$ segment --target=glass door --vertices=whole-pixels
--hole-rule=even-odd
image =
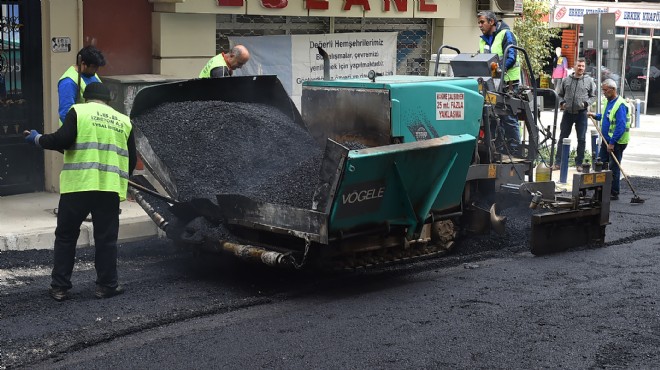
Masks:
[[[654,32],[654,37],[651,42],[650,57],[648,79],[648,89],[647,110],[644,114],[660,114],[660,30],[656,29]]]
[[[628,41],[626,49],[626,55],[624,72],[625,80],[625,84],[623,87],[623,95],[628,98],[641,100],[644,107],[645,105],[645,97],[648,84],[648,66],[650,54],[650,39],[643,40],[630,38]]]

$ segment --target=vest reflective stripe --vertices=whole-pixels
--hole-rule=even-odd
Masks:
[[[199,78],[210,78],[211,76],[211,72],[214,68],[221,67],[227,67],[227,64],[224,58],[224,54],[219,54],[209,60],[202,70],[199,75]]]
[[[94,142],[89,143],[78,143],[74,144],[73,149],[76,150],[91,149],[95,149],[118,152],[116,154],[127,157],[129,156],[128,150],[118,147],[112,144],[102,144]]]
[[[618,96],[610,112],[609,116],[609,120],[610,124],[608,132],[611,138],[616,127],[616,113],[621,105],[625,104],[627,108],[626,123],[626,128],[623,135],[621,137],[616,143],[623,144],[628,144],[630,135],[631,117],[631,111],[630,107],[624,98],[620,96]],[[606,111],[607,101],[606,101],[602,108],[602,111]]]
[[[74,66],[70,66],[64,73],[60,78],[58,82],[66,78],[69,78],[74,81],[75,84],[78,85],[78,73]],[[80,79],[80,85],[79,94],[77,98],[75,103],[81,103],[85,102],[84,97],[83,99],[83,94],[86,88],[86,83],[82,77]],[[101,79],[95,73],[95,77],[101,82]],[[64,123],[61,121],[58,122],[60,126]]]
[[[93,162],[87,162],[85,163],[68,163],[63,166],[63,170],[75,170],[96,169],[102,171],[116,173],[120,175],[123,178],[129,179],[129,175],[127,171],[122,171],[119,167],[115,166],[105,165],[99,163]]]
[[[501,30],[503,31],[498,32],[493,41],[491,46],[490,53],[496,54],[502,58],[502,63],[504,63],[506,58],[504,58],[504,51],[502,47],[502,44],[505,36],[506,30]],[[511,81],[515,81],[520,80],[520,64],[517,55],[516,58],[516,62],[513,68],[508,69],[504,77],[504,82]],[[480,39],[480,53],[484,53],[486,42],[482,39]]]
[[[76,143],[64,152],[64,165],[60,177],[60,193],[66,193],[88,191],[105,191],[118,193],[120,200],[125,200],[127,190],[129,174],[129,163],[128,138],[132,130],[132,126],[128,117],[116,111],[107,105],[95,102],[77,104],[72,107],[76,112],[78,118]]]

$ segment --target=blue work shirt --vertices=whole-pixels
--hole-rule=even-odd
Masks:
[[[75,81],[70,78],[65,78],[58,82],[58,93],[59,103],[58,112],[60,121],[64,122],[66,116],[72,105],[77,103],[78,86],[76,81]],[[81,74],[81,78],[88,86],[90,83],[101,82],[96,76],[87,77]]]
[[[615,115],[616,125],[611,138],[609,135],[610,123],[609,116],[616,100],[616,98],[612,100],[609,100],[606,106],[604,114],[598,114],[594,117],[598,120],[602,119],[601,128],[602,133],[608,144],[614,144],[619,141],[624,133],[625,133],[627,120],[628,108],[626,104],[621,104]]]

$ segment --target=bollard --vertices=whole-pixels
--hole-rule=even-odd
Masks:
[[[636,110],[635,117],[635,128],[640,128],[641,126],[640,118],[641,116],[640,110],[641,106],[641,102],[640,99],[635,99]]]
[[[591,138],[592,158],[592,165],[595,166],[596,160],[599,154],[599,135],[597,130],[591,130]]]
[[[562,155],[560,169],[560,178],[559,183],[567,183],[568,168],[569,162],[571,138],[564,138],[562,142]]]

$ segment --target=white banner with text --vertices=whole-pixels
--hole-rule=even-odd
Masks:
[[[250,61],[234,74],[239,75],[277,75],[285,88],[299,109],[302,91],[302,82],[309,80],[322,80],[324,76],[323,57],[319,54],[318,47],[322,48],[329,55],[330,79],[338,79],[366,77],[370,69],[383,75],[392,75],[396,72],[397,32],[377,32],[375,33],[349,33],[308,35],[252,36],[230,37],[231,45],[242,44],[250,51]]]

